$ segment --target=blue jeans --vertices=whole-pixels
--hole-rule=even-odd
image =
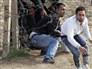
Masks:
[[[79,59],[80,55],[80,53],[79,49],[75,47],[68,41],[67,36],[61,36],[61,39],[63,42],[69,49],[73,55],[73,59],[76,67],[80,67]],[[88,47],[86,43],[79,35],[75,35],[74,38],[80,45],[86,49],[87,49],[87,51],[84,53],[83,53],[82,57],[83,55],[83,62],[84,66],[86,64],[88,64],[88,51]]]
[[[54,58],[55,55],[57,50],[58,46],[59,43],[58,38],[53,37],[49,35],[41,34],[42,35],[36,34],[38,35],[33,36],[31,40],[32,44],[34,44],[34,46],[36,46],[45,47],[46,49],[46,53],[45,58]]]

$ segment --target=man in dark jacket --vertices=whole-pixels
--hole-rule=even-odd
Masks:
[[[55,61],[54,62],[54,57],[56,53],[58,46],[59,42],[58,39],[61,35],[60,29],[60,25],[59,18],[63,16],[65,12],[65,5],[62,3],[57,3],[53,5],[52,3],[54,9],[55,8],[54,10],[49,10],[51,11],[49,15],[48,16],[44,16],[39,22],[36,26],[35,24],[35,27],[30,35],[31,43],[35,44],[33,45],[36,46],[45,47],[46,49],[46,53],[43,60],[43,63],[54,63]]]

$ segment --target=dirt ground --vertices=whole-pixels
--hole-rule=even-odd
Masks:
[[[32,55],[30,57],[24,58],[15,59],[9,60],[0,60],[0,69],[75,69],[74,64],[72,59],[72,55],[70,54],[66,54],[59,52],[57,54],[55,58],[55,62],[56,60],[55,64],[43,64],[42,61],[43,57],[41,56],[39,56],[39,54],[40,52],[36,50],[31,51]],[[92,65],[91,67],[92,63],[92,46],[90,46],[90,65],[91,69],[92,69]]]

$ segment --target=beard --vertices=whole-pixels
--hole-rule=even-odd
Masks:
[[[83,19],[79,19],[78,18],[79,22],[83,22],[85,20]]]

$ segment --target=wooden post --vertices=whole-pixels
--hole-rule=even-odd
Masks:
[[[0,0],[0,60],[2,58],[3,46],[3,33],[4,27],[3,29],[4,23],[4,1],[2,0]]]
[[[11,8],[12,0],[4,0],[4,22],[5,20],[4,25],[4,30],[3,34],[4,32],[3,41],[3,57],[6,57],[8,54],[10,50],[10,36],[11,22]]]
[[[12,0],[12,8],[11,6],[12,10],[12,16],[11,29],[11,40],[12,38],[11,45],[12,45],[16,48],[19,48],[19,38],[18,40],[19,36],[19,32],[18,19],[18,10],[17,12],[18,9],[17,0]]]

